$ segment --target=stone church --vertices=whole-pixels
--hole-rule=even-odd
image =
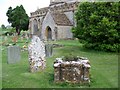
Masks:
[[[51,0],[50,3],[51,4],[47,7],[43,7],[45,8],[38,9],[34,12],[31,12],[30,15],[29,26],[30,34],[33,35],[37,35],[43,40],[53,40],[68,39],[72,39],[73,37],[73,33],[72,35],[71,28],[76,25],[75,24],[74,14],[77,9],[78,5],[79,5],[79,1],[77,0]]]

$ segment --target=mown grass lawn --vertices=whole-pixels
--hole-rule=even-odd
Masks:
[[[46,58],[47,65],[46,69],[42,72],[32,73],[29,72],[28,53],[27,51],[22,51],[21,54],[21,60],[19,63],[15,64],[7,64],[7,50],[5,46],[3,46],[4,50],[2,50],[2,87],[5,88],[85,88],[83,87],[92,88],[117,88],[118,86],[118,57],[117,53],[112,53],[97,51],[84,49],[80,43],[76,40],[63,40],[59,41],[54,41],[51,43],[56,43],[64,45],[63,47],[55,48],[54,48],[53,52],[53,56],[49,58]],[[68,55],[71,54],[78,56],[86,57],[90,60],[91,64],[91,87],[85,86],[76,85],[72,85],[67,83],[63,83],[59,84],[54,83],[54,72],[53,63],[55,59],[55,58],[67,55]],[[18,45],[22,46],[25,43],[19,42],[18,41]]]

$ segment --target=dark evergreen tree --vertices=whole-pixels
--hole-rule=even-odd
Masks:
[[[25,10],[23,6],[21,4],[20,6],[16,6],[16,8],[12,9],[12,7],[9,7],[7,13],[6,14],[8,17],[8,22],[11,23],[12,27],[15,27],[16,28],[16,32],[17,32],[19,36],[21,31],[22,30],[28,30],[29,19],[28,15],[27,15]]]

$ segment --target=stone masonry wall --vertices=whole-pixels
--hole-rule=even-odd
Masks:
[[[72,26],[58,26],[58,37],[57,38],[58,40],[63,39],[70,39],[74,36],[73,35],[71,31]]]

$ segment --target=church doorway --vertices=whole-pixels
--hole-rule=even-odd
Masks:
[[[46,36],[47,40],[52,40],[52,31],[50,27],[48,26],[47,25],[46,32]]]

